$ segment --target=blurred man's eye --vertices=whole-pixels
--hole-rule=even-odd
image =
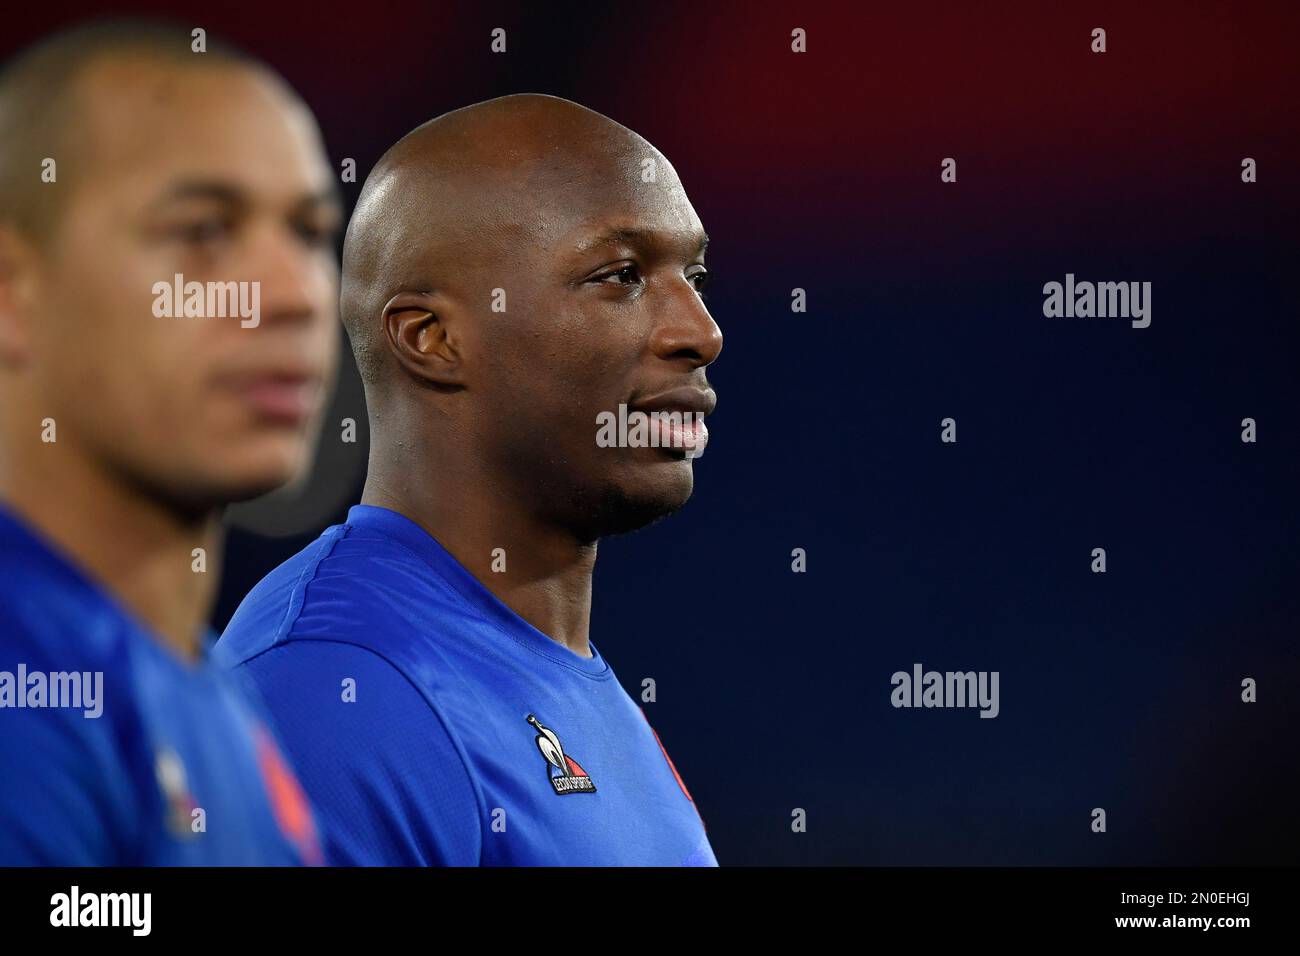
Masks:
[[[339,229],[333,221],[301,220],[294,223],[293,228],[296,234],[308,245],[314,247],[332,247]]]
[[[189,245],[201,246],[208,245],[227,238],[233,229],[233,224],[228,220],[217,218],[189,221],[175,225],[168,229],[168,233],[171,237]]]

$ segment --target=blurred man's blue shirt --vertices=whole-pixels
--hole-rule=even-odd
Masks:
[[[717,865],[701,817],[653,729],[593,644],[591,658],[580,657],[534,628],[501,602],[420,527],[392,510],[360,505],[350,509],[347,523],[327,529],[316,541],[268,575],[243,601],[218,645],[217,656],[253,679],[272,715],[278,733],[319,815],[328,863],[352,865]]]
[[[189,665],[166,648],[98,586],[10,512],[0,506],[0,866],[290,865],[321,860],[310,808],[255,708],[228,673],[206,659]],[[79,706],[47,706],[80,696]]]

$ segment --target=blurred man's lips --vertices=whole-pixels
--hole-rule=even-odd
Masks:
[[[315,410],[321,379],[317,376],[304,373],[290,372],[271,372],[244,376],[236,380],[236,388],[245,400],[251,404],[260,417],[268,421],[288,425],[300,426],[309,420]]]

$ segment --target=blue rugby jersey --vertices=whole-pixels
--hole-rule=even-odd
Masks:
[[[296,865],[323,861],[310,808],[266,726],[231,675],[206,659],[191,665],[172,652],[92,580],[10,512],[0,506],[0,866]]]
[[[389,509],[357,505],[346,518],[267,576],[243,601],[218,645],[218,656],[253,679],[318,815],[329,863],[349,865],[718,865],[694,802],[651,726],[593,644],[591,658],[583,658],[547,637],[508,608],[417,524]]]

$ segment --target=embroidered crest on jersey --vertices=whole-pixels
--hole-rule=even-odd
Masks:
[[[547,771],[550,782],[557,795],[587,792],[595,792],[596,788],[590,777],[574,759],[565,753],[557,735],[553,731],[541,724],[534,715],[529,714],[526,719],[538,732],[535,741],[539,750],[547,763]]]
[[[165,802],[165,819],[168,830],[177,838],[190,839],[199,833],[193,827],[194,811],[198,809],[198,804],[188,786],[185,768],[177,752],[168,745],[155,750],[155,777]]]

